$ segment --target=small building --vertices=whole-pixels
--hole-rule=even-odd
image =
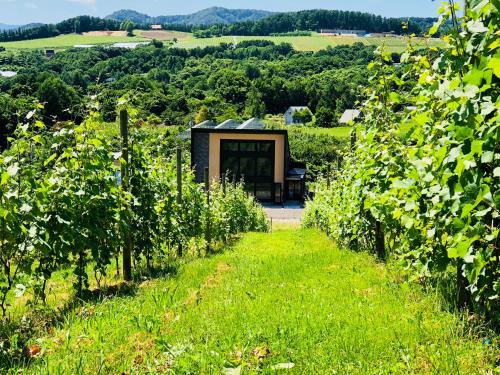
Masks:
[[[163,28],[161,24],[155,24],[151,25],[151,30],[162,30]]]
[[[306,106],[292,106],[286,111],[284,115],[285,121],[285,125],[291,125],[296,124],[301,122],[299,122],[294,120],[294,113],[298,112],[299,111],[308,110],[310,113],[310,109]]]
[[[4,71],[0,70],[0,76],[4,78],[11,78],[16,76],[17,74],[17,72],[8,70]]]
[[[391,38],[400,37],[394,32],[382,32],[380,33],[371,33],[365,36],[368,36],[366,37],[381,38]]]
[[[321,35],[334,36],[341,36],[339,35],[348,36],[357,36],[361,37],[366,35],[367,34],[366,30],[346,29],[321,29],[320,32]]]
[[[286,200],[294,200],[303,201],[305,194],[306,167],[302,164],[295,164],[291,162],[287,130],[270,130],[258,119],[253,118],[241,124],[233,120],[228,120],[220,124],[210,121],[206,121],[191,128],[191,161],[195,174],[195,179],[199,184],[204,182],[206,170],[210,181],[220,180],[224,176],[231,181],[244,181],[245,189],[248,193],[255,196],[257,200],[264,202],[272,202],[281,204]]]
[[[363,115],[361,111],[353,109],[349,109],[344,112],[339,121],[339,124],[347,126],[356,122],[362,119]]]
[[[46,57],[51,57],[55,55],[55,50],[53,49],[49,49],[45,50],[45,53]]]

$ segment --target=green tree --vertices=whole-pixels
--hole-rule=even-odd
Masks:
[[[293,116],[294,123],[297,123],[306,124],[312,121],[312,114],[309,109],[305,108],[304,109],[294,112],[292,116]]]
[[[198,112],[195,117],[195,123],[198,124],[211,119],[211,116],[209,108],[205,105],[203,105]]]
[[[126,31],[128,36],[133,36],[133,31],[135,27],[135,25],[132,21],[128,20],[124,20],[120,26],[120,28],[122,31]]]
[[[57,77],[49,77],[41,84],[37,94],[38,99],[45,104],[44,109],[44,115],[52,117],[55,120],[68,120],[75,114],[80,103],[80,99],[76,91],[59,78]]]
[[[327,128],[336,126],[335,125],[335,121],[334,114],[331,110],[327,108],[322,106],[317,109],[316,114],[316,126],[321,127]]]
[[[252,89],[248,92],[247,96],[246,107],[246,113],[249,117],[262,118],[266,115],[266,107],[263,98],[262,94],[253,86]]]

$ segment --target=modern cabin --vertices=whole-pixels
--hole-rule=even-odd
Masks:
[[[264,202],[272,202],[281,204],[288,200],[303,201],[305,194],[305,186],[306,170],[304,165],[291,163],[287,130],[271,130],[265,129],[265,125],[258,119],[251,119],[241,124],[233,120],[228,120],[218,125],[210,121],[206,121],[191,128],[191,161],[195,174],[195,178],[198,183],[204,183],[206,173],[210,181],[226,178],[231,181],[243,181],[247,192],[255,196],[257,200]]]
[[[351,109],[347,109],[342,115],[340,119],[339,120],[339,124],[343,126],[348,126],[353,124],[363,119],[363,113],[359,110]]]
[[[290,106],[284,115],[285,125],[291,125],[301,123],[295,119],[294,118],[294,114],[297,112],[305,110],[311,112],[309,108],[306,106]]]

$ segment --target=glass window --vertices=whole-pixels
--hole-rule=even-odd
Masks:
[[[272,184],[268,183],[259,183],[255,184],[256,193],[255,195],[258,200],[272,200]]]
[[[240,175],[248,177],[252,177],[255,176],[255,159],[250,157],[241,157],[240,160]]]
[[[272,152],[273,148],[273,143],[271,142],[260,142],[259,145],[259,151],[262,152]]]
[[[227,157],[222,160],[222,168],[221,173],[225,173],[229,175],[238,174],[238,158],[236,157]]]
[[[222,150],[225,151],[230,151],[237,152],[238,150],[238,142],[222,142]]]
[[[260,177],[272,177],[272,162],[270,158],[257,158],[257,173],[256,175]]]
[[[257,150],[257,144],[252,142],[244,142],[240,143],[240,151],[243,152],[256,152]]]

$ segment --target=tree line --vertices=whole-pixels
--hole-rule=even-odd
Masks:
[[[229,35],[244,35],[267,36],[272,34],[293,32],[298,30],[303,31],[318,31],[321,29],[338,29],[361,30],[368,32],[394,32],[398,34],[420,34],[424,32],[418,19],[408,18],[387,18],[368,13],[350,11],[330,10],[306,10],[301,12],[280,13],[261,20],[250,22],[240,22],[228,25],[215,25],[203,27],[194,27],[193,31],[198,33],[202,30],[205,36],[208,34],[212,36]]]
[[[0,54],[0,65],[18,71],[17,77],[0,78],[0,102],[2,107],[9,110],[0,112],[0,129],[11,132],[38,100],[45,103],[42,113],[45,124],[71,120],[78,122],[82,120],[82,109],[89,95],[96,95],[99,100],[99,112],[107,122],[115,121],[117,104],[123,96],[133,93],[135,104],[141,118],[158,124],[188,125],[204,105],[208,108],[210,118],[222,121],[230,117],[240,121],[253,116],[262,117],[266,114],[283,114],[289,106],[307,105],[316,116],[317,126],[329,127],[337,125],[337,119],[345,109],[353,107],[363,94],[359,87],[367,83],[364,70],[373,57],[373,48],[361,44],[331,48],[315,53],[297,52],[288,44],[277,45],[268,41],[246,41],[235,46],[225,44],[218,46],[188,50],[173,48],[142,47],[135,50],[101,48],[67,50],[47,59],[39,50]]]
[[[290,35],[307,35],[299,32],[310,31],[318,31],[322,29],[351,29],[364,30],[368,32],[394,32],[398,34],[421,34],[426,32],[437,19],[431,18],[388,18],[368,13],[351,11],[329,10],[307,10],[298,12],[279,13],[260,20],[237,22],[230,24],[216,24],[212,25],[200,24],[168,23],[163,25],[164,29],[186,32],[192,32],[198,37],[207,37],[227,35],[251,36]],[[45,38],[65,34],[109,30],[119,30],[122,22],[108,18],[104,19],[88,16],[80,16],[54,24],[47,24],[32,28],[23,28],[12,30],[6,30],[0,33],[0,42],[17,41]],[[136,28],[149,29],[149,24],[135,23]]]
[[[81,16],[69,19],[56,24],[47,24],[32,28],[23,28],[12,30],[7,30],[0,33],[0,42],[18,41],[45,38],[57,36],[63,34],[80,33],[94,31],[100,31],[109,30],[113,31],[120,30],[121,23],[117,21],[88,16]]]

